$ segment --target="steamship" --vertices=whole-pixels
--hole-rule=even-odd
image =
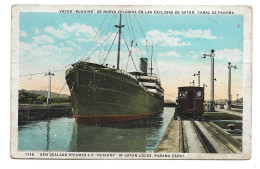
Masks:
[[[65,76],[68,87],[69,87],[72,101],[73,112],[76,123],[88,123],[117,122],[135,120],[143,118],[162,112],[164,100],[164,90],[158,77],[152,73],[152,65],[151,68],[151,73],[148,73],[148,58],[144,57],[140,57],[140,71],[127,72],[119,68],[121,29],[125,25],[121,25],[121,13],[119,24],[114,26],[119,29],[118,34],[118,43],[117,66],[112,68],[102,64],[93,63],[86,61],[79,61],[71,65],[71,67],[66,70]],[[151,66],[152,64],[152,57],[151,59]]]

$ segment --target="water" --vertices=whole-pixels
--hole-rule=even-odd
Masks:
[[[88,152],[151,152],[155,150],[164,132],[174,113],[174,108],[164,108],[164,112],[162,113],[144,120],[140,120],[136,121],[106,124],[84,125],[80,125],[76,124],[74,118],[61,118],[44,121],[32,122],[19,127],[18,136],[18,147],[20,151],[65,151]]]

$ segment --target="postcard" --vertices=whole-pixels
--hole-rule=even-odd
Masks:
[[[248,6],[105,6],[73,5],[13,5],[12,10],[11,91],[11,157],[31,159],[250,159],[251,155],[252,51],[252,8]]]

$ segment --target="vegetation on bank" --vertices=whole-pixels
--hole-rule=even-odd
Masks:
[[[25,104],[30,102],[31,101],[41,101],[45,103],[47,102],[47,97],[43,96],[44,95],[32,93],[23,89],[21,90],[19,90],[19,103],[21,103]],[[52,97],[52,103],[59,103],[70,102],[69,98]]]
[[[164,101],[164,107],[176,107],[176,103],[174,101],[167,99],[165,100]]]
[[[225,113],[204,113],[204,118],[208,120],[242,120],[242,117],[236,116],[231,114]]]
[[[212,122],[218,126],[224,129],[229,129],[228,125],[231,124],[235,124],[235,129],[239,129],[242,130],[243,124],[242,122],[238,122],[234,120],[242,120],[242,117],[241,117],[226,113],[204,113],[204,118],[207,120]],[[232,131],[234,132],[236,131]],[[236,133],[232,133],[234,134]]]
[[[235,126],[235,129],[239,129],[242,130],[242,123],[231,121],[233,122],[229,121],[212,121],[213,123],[224,129],[228,129],[229,128],[228,125],[231,124],[235,124],[236,128]]]

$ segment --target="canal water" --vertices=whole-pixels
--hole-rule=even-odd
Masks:
[[[162,136],[174,113],[175,109],[173,108],[164,108],[164,112],[143,120],[127,122],[104,124],[82,125],[76,124],[74,118],[59,118],[46,121],[42,121],[32,122],[19,126],[18,135],[18,147],[19,151],[64,151],[87,152],[153,152],[157,146]]]

